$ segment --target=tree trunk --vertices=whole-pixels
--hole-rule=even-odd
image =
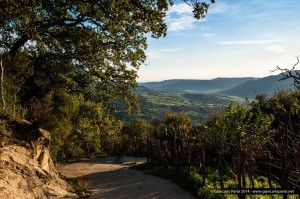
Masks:
[[[188,155],[188,171],[190,174],[191,162],[191,152],[190,148],[189,143],[187,143],[188,147],[187,145]]]
[[[250,173],[249,177],[251,185],[251,188],[254,189],[255,187],[253,176],[252,168],[251,170],[250,168]]]
[[[218,166],[218,170],[220,178],[220,186],[222,190],[224,189],[224,185],[223,174],[223,166],[222,161],[223,157],[220,155],[219,154]]]
[[[203,184],[205,184],[206,178],[206,163],[205,165],[206,160],[205,147],[204,143],[202,143],[201,146],[201,163],[202,161],[201,167],[201,171],[203,178]]]
[[[246,188],[246,180],[245,165],[245,155],[243,151],[242,154],[240,155],[242,155],[241,159],[242,159],[241,165],[242,173],[242,184],[243,188]]]
[[[153,157],[154,159],[153,152],[154,154],[153,149],[154,151],[153,146],[152,139],[150,139],[150,148],[151,152],[150,150],[150,156],[151,164],[153,164]],[[159,147],[159,146],[158,145],[158,147]]]
[[[1,88],[0,87],[1,92],[2,108],[3,113],[5,113],[6,109],[6,103],[4,97],[4,90],[3,85],[4,87],[3,83],[4,85],[4,69],[2,59],[0,60],[1,74],[0,86]]]
[[[237,133],[238,153],[238,166],[237,164],[238,170],[238,189],[242,189],[242,184],[243,168],[243,160],[242,147],[241,132],[239,132]],[[245,194],[240,194],[238,195],[239,199],[243,199],[245,198]]]
[[[237,137],[238,141],[237,139],[238,149],[238,158],[237,167],[238,173],[237,171],[238,175],[238,189],[241,189],[242,188],[241,183],[241,172],[242,174],[241,167],[241,140],[240,133],[238,133]]]
[[[223,171],[223,164],[224,148],[224,129],[222,129],[221,134],[221,149],[219,154],[218,167],[219,174],[220,178],[220,185],[221,189],[224,189]]]
[[[161,159],[163,159],[162,155],[163,155],[161,151],[161,146],[162,148],[160,139],[158,139],[157,142],[158,147],[158,151],[155,152],[157,152],[156,157],[158,157],[158,163],[160,164],[164,161]]]
[[[13,118],[16,119],[16,104],[17,96],[16,92],[14,92],[13,101]]]
[[[268,171],[267,175],[268,179],[269,188],[273,188],[272,183],[271,176],[271,172],[270,159],[270,155],[269,153],[268,160]]]
[[[174,134],[173,147],[173,151],[175,158],[175,165],[174,165],[176,170],[180,169],[179,168],[178,160],[177,145],[177,133],[175,129]]]
[[[86,144],[88,157],[90,158],[90,151],[88,142],[87,140]]]
[[[147,163],[151,162],[150,161],[150,156],[149,153],[150,155],[149,149],[150,151],[149,147],[150,149],[149,145],[150,141],[149,142],[149,138],[147,135],[147,148],[146,146],[147,150],[146,148],[147,154]]]
[[[287,188],[287,183],[289,171],[289,167],[288,152],[288,145],[287,147],[288,139],[288,127],[290,112],[290,110],[286,110],[286,116],[284,130],[282,144],[282,188],[285,189]],[[283,199],[287,199],[287,194],[284,194],[283,197]]]

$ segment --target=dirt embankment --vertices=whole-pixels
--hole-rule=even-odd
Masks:
[[[50,135],[47,131],[37,128],[25,121],[20,121],[18,122],[12,122],[5,125],[8,127],[6,136],[3,136],[3,131],[0,141],[0,198],[11,199],[32,199],[36,198],[40,199],[47,198],[74,198],[77,196],[67,191],[68,186],[64,181],[60,179],[58,174],[49,156],[49,149]]]
[[[74,163],[59,165],[57,169],[63,175],[69,178],[86,178],[90,184],[91,198],[115,199],[134,199],[141,198],[145,199],[149,198],[153,199],[157,198],[168,199],[166,198],[175,199],[190,199],[194,198],[191,194],[183,190],[178,186],[166,180],[153,176],[148,175],[138,171],[131,169],[127,166],[135,162],[145,161],[145,158],[120,157],[122,158],[113,157],[90,161],[82,161]]]

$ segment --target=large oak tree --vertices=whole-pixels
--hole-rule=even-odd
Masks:
[[[5,112],[5,99],[9,100],[9,95],[18,96],[18,100],[14,96],[13,107],[18,101],[28,109],[26,118],[37,123],[42,127],[51,131],[55,146],[62,146],[64,141],[70,141],[71,132],[79,136],[88,137],[93,130],[88,130],[84,127],[94,123],[101,129],[115,126],[115,121],[111,114],[112,102],[117,98],[126,103],[128,107],[137,108],[137,96],[131,92],[132,88],[136,87],[137,71],[146,59],[145,51],[147,47],[147,36],[158,38],[166,35],[167,27],[164,20],[169,7],[173,4],[173,0],[37,0],[2,0],[0,7],[0,36],[1,74],[1,102]],[[196,0],[182,0],[193,7],[195,18],[201,19],[207,11],[209,4]],[[98,118],[88,118],[79,111],[87,104],[98,107],[99,112],[93,115]],[[90,139],[87,139],[85,146],[91,146]],[[12,81],[20,78],[22,77],[18,84]],[[26,64],[22,64],[22,59],[27,60]],[[15,88],[10,94],[9,87]],[[31,71],[25,75],[21,71]],[[79,120],[81,125],[77,125]]]
[[[152,0],[148,1],[140,0],[96,0],[3,0],[1,4],[1,35],[0,39],[1,43],[1,54],[5,53],[9,53],[11,57],[15,57],[20,50],[28,49],[30,53],[37,61],[48,62],[48,65],[56,64],[62,67],[68,63],[69,68],[76,68],[77,72],[86,77],[92,78],[95,82],[94,87],[98,89],[102,99],[123,98],[129,104],[135,101],[136,98],[131,93],[128,88],[136,86],[137,70],[146,59],[145,50],[147,48],[146,37],[148,33],[155,38],[167,35],[166,34],[167,27],[164,21],[168,7],[173,4],[173,0]],[[193,6],[195,18],[199,19],[203,18],[208,8],[208,4],[204,2],[196,0],[182,0],[186,3]],[[3,67],[13,67],[12,65],[8,66],[3,62]],[[51,68],[47,70],[51,73]]]

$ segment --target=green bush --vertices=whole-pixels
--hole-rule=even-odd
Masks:
[[[195,171],[187,172],[189,171],[183,171],[180,178],[179,176],[178,179],[178,180],[182,182],[179,182],[183,184],[180,186],[189,191],[195,195],[197,195],[200,188],[202,188],[204,186],[201,175]]]
[[[76,180],[70,182],[70,184],[73,190],[72,191],[81,197],[88,197],[90,195],[89,191],[90,185],[89,181],[85,178],[80,178]]]
[[[236,182],[232,180],[229,180],[225,182],[225,187],[228,189],[237,189],[238,187],[237,183]]]

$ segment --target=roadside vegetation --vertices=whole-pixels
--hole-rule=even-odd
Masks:
[[[264,95],[259,95],[249,104],[250,108],[231,104],[223,111],[214,113],[203,125],[199,126],[194,125],[185,113],[178,114],[167,113],[162,121],[152,120],[152,129],[148,132],[146,145],[149,162],[143,166],[136,166],[141,170],[170,179],[195,194],[202,198],[204,194],[213,194],[207,190],[220,189],[231,189],[278,188],[299,190],[299,150],[299,125],[300,91],[294,92],[279,91],[269,98]],[[245,195],[240,195],[239,198],[245,198]]]
[[[78,179],[74,179],[68,180],[71,187],[71,189],[70,191],[77,194],[80,198],[89,198],[91,194],[89,190],[90,189],[90,185],[89,181],[85,178],[80,178]]]

